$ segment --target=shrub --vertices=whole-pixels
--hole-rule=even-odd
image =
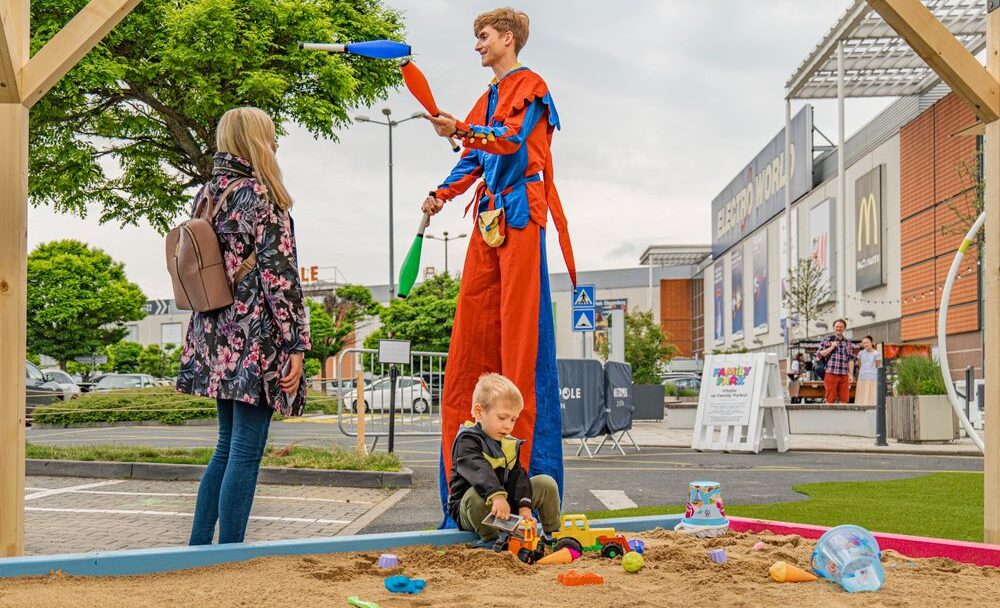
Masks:
[[[173,387],[155,387],[146,389],[135,389],[84,394],[69,402],[58,402],[35,409],[32,419],[34,423],[67,426],[73,424],[154,421],[170,424],[180,424],[187,420],[200,419],[211,419],[217,417],[216,400],[177,393]]]
[[[941,395],[947,392],[939,362],[932,359],[916,356],[902,358],[896,365],[897,375],[897,382],[896,391],[898,395]]]

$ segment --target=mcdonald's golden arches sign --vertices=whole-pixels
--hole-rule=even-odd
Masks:
[[[855,239],[856,291],[862,291],[884,285],[883,264],[884,246],[882,177],[883,165],[879,165],[857,180],[855,184]]]

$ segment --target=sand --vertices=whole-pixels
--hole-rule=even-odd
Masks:
[[[429,606],[556,608],[728,606],[747,607],[778,606],[794,608],[902,606],[937,607],[1000,606],[1000,570],[957,563],[946,559],[911,560],[892,551],[885,552],[886,584],[880,592],[849,594],[830,582],[779,584],[768,579],[768,567],[779,559],[807,568],[814,543],[797,537],[746,533],[702,541],[659,530],[628,537],[646,540],[646,567],[638,574],[626,574],[619,563],[590,553],[570,566],[526,566],[512,556],[456,546],[443,548],[424,546],[395,550],[403,566],[391,571],[377,569],[378,552],[265,558],[248,562],[166,574],[111,578],[70,577],[57,572],[47,577],[0,580],[0,606],[34,608],[104,608],[175,607],[179,608],[280,607],[342,607],[351,594],[380,604],[381,608]],[[426,579],[427,588],[416,596],[389,594],[381,582],[388,573]],[[603,586],[568,588],[556,583],[556,574],[571,569],[596,572],[606,577]],[[722,565],[714,564],[705,553],[721,546],[730,558]],[[768,545],[763,551],[750,549],[759,539]]]

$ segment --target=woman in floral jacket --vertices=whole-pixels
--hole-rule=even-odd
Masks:
[[[247,258],[256,255],[256,265],[234,288],[234,303],[216,311],[194,313],[186,336],[177,385],[178,391],[217,399],[219,419],[218,445],[200,483],[190,545],[210,544],[218,521],[219,543],[242,542],[253,501],[259,468],[274,410],[289,416],[301,415],[306,397],[302,354],[311,347],[297,268],[293,223],[288,211],[292,201],[282,182],[276,159],[275,127],[267,114],[255,108],[238,108],[224,113],[217,128],[217,148],[212,179],[205,187],[214,201],[235,180],[243,180],[229,193],[214,222],[230,283]]]

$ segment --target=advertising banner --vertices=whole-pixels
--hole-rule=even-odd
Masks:
[[[768,233],[764,231],[753,239],[751,247],[752,252],[753,284],[753,308],[754,334],[768,333]]]
[[[724,313],[724,267],[723,260],[719,259],[714,265],[714,285],[713,289],[714,301],[714,330],[715,344],[718,345],[724,344],[725,340]]]
[[[855,215],[856,237],[855,262],[856,266],[856,291],[861,291],[885,285],[883,266],[884,247],[882,179],[883,165],[880,165],[855,181]]]
[[[809,213],[810,245],[810,254],[813,264],[822,270],[823,282],[831,291],[831,298],[834,298],[836,263],[835,265],[833,243],[834,235],[832,231],[834,206],[833,199],[827,199],[812,208]]]
[[[798,255],[798,207],[791,209],[791,243],[788,239],[788,222],[786,217],[779,222],[779,266],[781,290],[780,295],[780,318],[783,320],[788,318],[788,310],[786,304],[786,296],[790,285],[789,280],[790,272],[787,255],[789,244],[791,245],[791,260],[792,268],[797,267]]]
[[[743,247],[740,246],[732,250],[730,255],[731,277],[730,301],[732,338],[737,340],[744,337],[744,310],[745,304],[744,300],[743,281],[744,270]]]
[[[578,359],[558,359],[557,365],[560,388],[560,403],[562,415],[562,438],[580,438],[600,436],[606,422],[605,399],[605,384],[604,369],[599,361]]]
[[[739,241],[783,211],[785,203],[785,136],[783,128],[761,151],[726,187],[712,202],[712,225],[713,257],[718,258]],[[791,121],[791,189],[793,202],[812,188],[812,126],[813,120],[812,107],[807,105]]]

